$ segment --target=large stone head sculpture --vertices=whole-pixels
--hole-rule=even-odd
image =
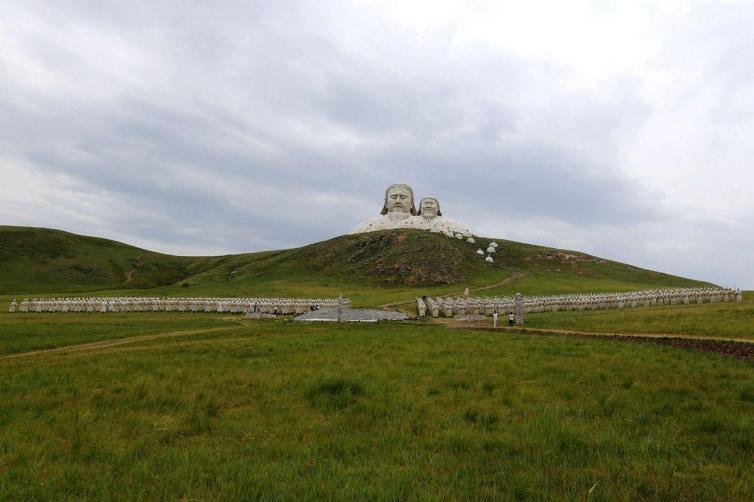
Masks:
[[[414,196],[412,188],[405,184],[393,184],[388,187],[385,193],[385,200],[381,214],[385,215],[389,213],[410,213],[412,216],[417,214],[414,202]]]
[[[427,218],[432,218],[438,216],[442,216],[438,199],[434,197],[426,197],[420,200],[418,216],[419,214]]]

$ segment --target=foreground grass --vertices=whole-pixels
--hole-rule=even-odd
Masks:
[[[421,325],[310,325],[279,321],[248,323],[226,332],[160,340],[90,353],[41,355],[0,363],[0,499],[323,499],[591,499],[604,500],[667,499],[750,500],[754,495],[752,473],[754,442],[754,366],[734,359],[665,347],[600,340],[468,332]]]
[[[702,336],[749,339],[754,340],[754,292],[746,292],[742,303],[724,303],[692,305],[645,307],[620,310],[570,312],[560,312],[533,314],[527,317],[526,323],[529,327],[617,333],[638,333],[683,334]]]

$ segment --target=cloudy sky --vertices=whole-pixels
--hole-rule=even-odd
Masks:
[[[731,286],[754,287],[754,3],[745,1],[413,1],[298,2],[70,1],[3,0],[0,4],[0,224],[42,226],[112,238],[155,250],[179,254],[220,254],[292,247],[337,236],[380,211],[384,187],[397,181],[412,184],[418,196],[436,194],[446,215],[464,223],[478,234],[574,249],[650,268]]]

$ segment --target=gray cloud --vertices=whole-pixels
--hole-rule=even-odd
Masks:
[[[711,18],[692,45],[706,66],[700,69],[681,43],[698,23],[665,38],[661,56],[677,62],[679,75],[694,71],[698,80],[665,91],[666,70],[620,68],[591,83],[578,84],[581,75],[567,60],[547,59],[491,43],[460,43],[453,19],[433,30],[414,30],[367,6],[322,2],[194,4],[179,3],[27,2],[0,5],[0,174],[10,181],[0,188],[0,218],[3,223],[48,226],[117,238],[166,252],[213,254],[296,246],[338,235],[379,211],[383,187],[398,180],[411,183],[419,195],[439,195],[445,213],[491,235],[577,248],[640,265],[702,279],[754,287],[751,258],[739,250],[754,244],[741,225],[754,211],[746,202],[730,211],[712,209],[731,200],[731,184],[709,190],[713,205],[679,198],[671,173],[683,178],[682,149],[651,131],[692,116],[700,129],[678,132],[700,138],[699,157],[715,154],[715,144],[706,142],[718,124],[752,124],[750,90],[754,66],[735,52],[752,39],[744,21],[754,12],[745,6],[710,6],[691,11],[688,19]],[[711,92],[720,92],[720,109],[696,111],[682,107]],[[722,143],[731,156],[728,168],[750,181],[734,144]],[[664,159],[652,158],[653,140],[676,148]],[[655,163],[663,176],[646,176]],[[727,263],[722,267],[709,265],[719,258]]]

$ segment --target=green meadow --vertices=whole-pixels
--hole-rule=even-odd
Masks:
[[[616,310],[538,313],[527,317],[526,321],[527,327],[614,333],[628,333],[667,334],[746,339],[754,341],[754,292],[745,292],[743,303],[725,303],[681,305],[668,305],[630,309]]]
[[[754,498],[754,365],[714,354],[646,344],[552,336],[537,336],[458,330],[418,323],[363,325],[306,325],[284,320],[255,322],[200,315],[193,318],[198,332],[85,351],[45,353],[0,360],[0,498],[7,500],[288,500],[292,499],[379,500],[495,499],[512,500],[747,500]],[[68,325],[58,320],[18,323],[8,314],[0,315],[0,344],[5,354],[19,351],[19,336],[50,338],[59,323],[61,339],[79,342],[77,330],[101,339],[177,330],[184,316],[167,313],[131,321],[117,315],[68,314]],[[14,336],[4,335],[12,325]]]

